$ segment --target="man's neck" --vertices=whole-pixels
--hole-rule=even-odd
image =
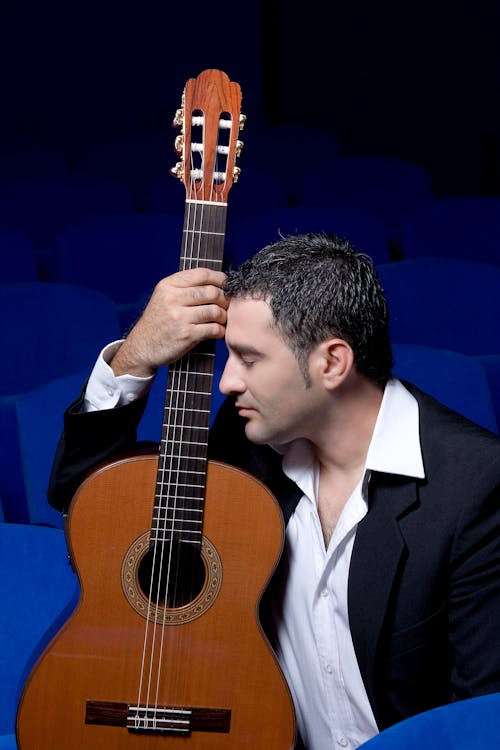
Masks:
[[[350,475],[364,466],[369,446],[371,441],[383,398],[383,388],[363,377],[357,376],[342,387],[342,392],[332,394],[330,415],[326,413],[312,440],[313,449],[321,467],[326,474],[335,473]]]
[[[326,546],[345,504],[362,478],[368,451],[383,398],[383,389],[364,378],[356,376],[341,393],[335,394],[332,403],[332,413],[320,426],[313,442],[313,448],[320,466],[320,475],[318,499],[318,510],[323,530]]]

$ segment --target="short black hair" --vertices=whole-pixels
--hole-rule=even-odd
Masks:
[[[367,255],[357,252],[349,241],[325,233],[309,233],[286,236],[275,243],[268,245],[247,260],[237,269],[229,271],[223,288],[228,299],[246,297],[264,299],[270,305],[275,325],[296,356],[305,372],[311,350],[322,341],[333,336],[343,339],[351,346],[357,371],[383,386],[391,376],[393,359],[388,329],[388,309],[386,300],[372,261]]]

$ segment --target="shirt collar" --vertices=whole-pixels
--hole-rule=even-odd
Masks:
[[[419,408],[415,397],[396,379],[390,379],[386,385],[381,405],[368,451],[366,463],[366,468],[375,471],[418,478],[425,478],[425,473],[420,443],[419,424]]]
[[[393,378],[387,382],[367,455],[365,470],[374,471],[417,478],[425,478],[425,473],[420,443],[419,424],[419,408],[416,399],[402,384],[399,380]],[[301,439],[288,444],[271,446],[278,452],[285,455],[284,469],[286,474],[293,466],[312,467],[313,457],[307,442]]]

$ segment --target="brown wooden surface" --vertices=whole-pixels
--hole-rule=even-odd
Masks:
[[[121,585],[121,568],[124,557],[134,540],[149,530],[158,458],[141,456],[122,460],[97,471],[81,486],[70,509],[69,532],[71,551],[83,591],[76,611],[49,646],[33,670],[22,697],[18,717],[18,741],[20,750],[126,750],[187,747],[191,750],[289,750],[295,744],[294,718],[288,688],[258,621],[258,603],[282,549],[282,518],[275,500],[261,483],[232,467],[210,462],[208,471],[204,534],[213,543],[222,561],[222,585],[214,604],[200,617],[189,622],[162,627],[162,658],[157,701],[159,706],[189,706],[231,710],[230,733],[194,732],[187,738],[130,733],[123,727],[90,725],[84,722],[87,701],[111,701],[137,705],[146,620],[129,605]]]

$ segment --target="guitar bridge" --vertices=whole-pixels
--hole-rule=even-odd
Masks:
[[[191,734],[192,713],[192,709],[161,708],[157,708],[137,706],[129,706],[127,713],[127,721],[126,725],[127,729],[137,732],[146,732],[168,734],[172,734],[180,736],[187,736]]]
[[[123,727],[131,732],[140,733],[150,733],[162,735],[188,736],[194,731],[207,732],[230,733],[231,710],[206,707],[172,706],[168,707],[134,706],[124,702],[104,701],[86,701],[85,724]]]

